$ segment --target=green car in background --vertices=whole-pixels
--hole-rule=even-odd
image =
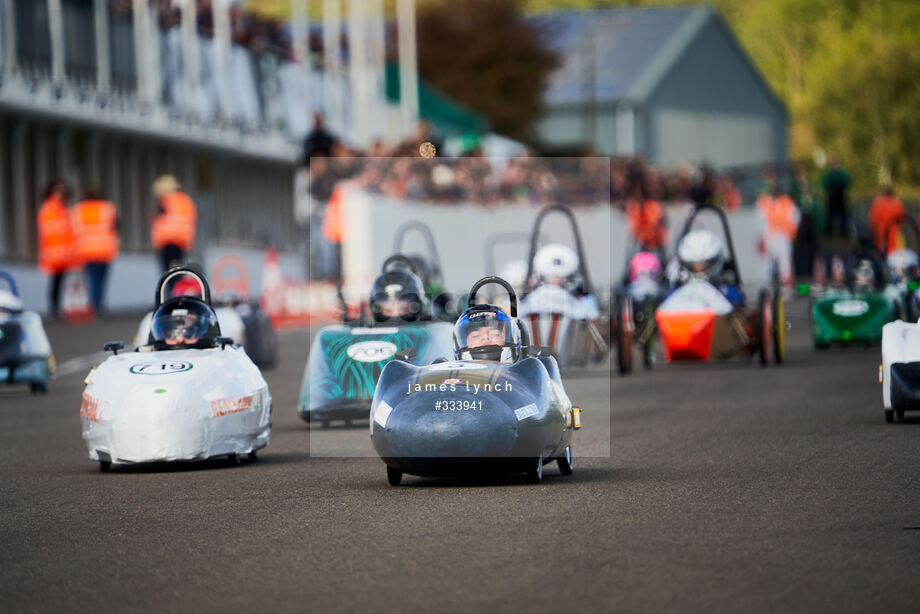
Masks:
[[[903,313],[903,294],[895,286],[888,286],[882,290],[829,289],[815,299],[812,305],[813,340],[816,348],[823,349],[833,344],[850,344],[855,343],[876,344],[881,342],[883,325],[901,318]]]

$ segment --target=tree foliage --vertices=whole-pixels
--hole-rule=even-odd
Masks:
[[[790,156],[809,159],[817,150],[838,154],[853,175],[857,191],[868,194],[890,179],[900,189],[920,194],[920,41],[920,2],[913,0],[686,0],[664,1],[669,4],[691,5],[704,3],[715,6],[727,21],[775,92],[784,100],[790,112]],[[660,4],[662,0],[627,1],[621,0],[525,0],[526,10],[538,11]]]
[[[524,17],[519,2],[515,0],[443,0],[419,4],[417,18],[419,74],[435,87],[459,102],[487,116],[494,131],[515,138],[528,139],[541,110],[541,101],[549,76],[558,63],[557,55],[548,48],[538,26]]]

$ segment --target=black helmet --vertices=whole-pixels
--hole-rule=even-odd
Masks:
[[[506,362],[514,362],[520,357],[522,345],[520,330],[515,320],[499,307],[489,304],[481,304],[468,308],[456,322],[454,330],[455,352],[456,358],[462,360],[486,360]]]
[[[369,305],[375,322],[389,322],[400,321],[411,322],[423,319],[427,312],[427,304],[425,291],[422,283],[418,276],[413,273],[403,270],[391,270],[383,273],[377,278],[372,286]]]
[[[158,349],[210,348],[215,346],[220,330],[216,314],[206,303],[193,297],[180,296],[168,300],[158,307],[152,317],[148,342]]]

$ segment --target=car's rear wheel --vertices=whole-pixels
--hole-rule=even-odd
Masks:
[[[258,460],[258,455],[256,450],[253,450],[249,452],[247,456],[250,461],[254,462]]]
[[[527,470],[528,481],[534,484],[541,482],[543,477],[543,460],[541,457],[537,457],[531,461],[531,467]]]
[[[107,460],[103,460],[99,461],[99,468],[101,472],[109,472],[111,468],[111,461]]]
[[[389,466],[387,466],[386,469],[387,480],[390,486],[396,486],[400,485],[404,473]]]
[[[236,466],[240,465],[241,461],[240,454],[238,453],[232,453],[227,455],[227,460],[230,466]]]
[[[632,370],[633,360],[634,325],[633,320],[631,299],[627,296],[619,296],[616,303],[617,311],[617,331],[618,335],[617,354],[618,371],[622,374],[629,374]]]
[[[890,424],[894,422],[894,411],[892,410],[888,410],[886,409],[884,413],[885,413],[885,421]]]
[[[773,337],[773,317],[772,304],[769,291],[765,289],[760,291],[758,301],[759,311],[758,315],[759,355],[761,364],[765,366],[770,362]]]
[[[894,411],[898,420],[903,420],[905,415],[905,410],[901,409],[899,409]]]
[[[556,459],[560,474],[567,477],[573,473],[574,464],[571,445],[567,445],[563,455]]]
[[[782,293],[777,292],[773,300],[773,308],[772,312],[773,320],[773,344],[774,360],[776,364],[781,364],[785,361],[786,349],[786,324],[784,299]]]

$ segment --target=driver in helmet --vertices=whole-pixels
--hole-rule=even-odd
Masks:
[[[519,328],[512,318],[496,305],[480,304],[467,309],[458,320],[454,329],[455,355],[458,360],[475,360],[511,363],[519,358],[522,344]]]
[[[727,282],[721,274],[726,261],[722,241],[715,233],[705,229],[697,229],[689,232],[682,238],[678,247],[678,257],[682,271],[679,273],[678,284],[682,284],[692,279],[702,279],[709,282],[715,287],[733,304],[743,304],[743,296],[740,290],[736,285]]]
[[[212,309],[202,301],[191,297],[181,296],[165,301],[152,316],[149,341],[156,349],[200,348],[213,346],[219,334],[219,327],[216,315]]]
[[[539,303],[544,308],[549,307],[548,311],[565,313],[573,317],[595,317],[599,310],[596,297],[586,292],[583,284],[584,280],[579,276],[580,262],[578,255],[570,247],[560,244],[551,244],[540,248],[533,257],[533,270],[538,280],[547,288],[562,288],[577,300],[573,307],[571,297],[557,291],[548,293],[540,300],[535,300],[536,290],[525,300],[525,304],[531,305]],[[536,311],[547,311],[541,308]]]
[[[426,295],[422,282],[418,276],[411,272],[404,270],[390,270],[380,275],[375,281],[372,287],[369,305],[375,322],[384,323],[397,321],[412,322],[424,319],[426,312]]]

